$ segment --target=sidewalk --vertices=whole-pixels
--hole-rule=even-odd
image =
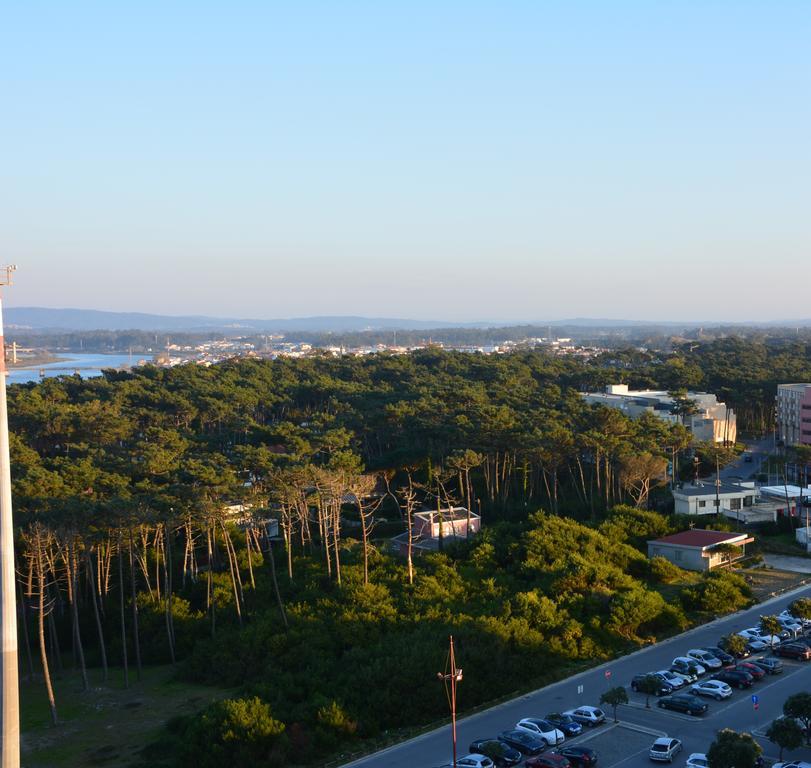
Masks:
[[[811,558],[803,557],[799,556],[795,557],[782,555],[766,554],[764,557],[764,563],[775,569],[800,573],[811,573]]]

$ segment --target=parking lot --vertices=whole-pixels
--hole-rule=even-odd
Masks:
[[[730,698],[719,702],[707,698],[708,710],[701,718],[657,708],[657,696],[650,696],[650,708],[645,707],[645,695],[631,691],[630,683],[634,675],[669,668],[673,659],[690,649],[716,645],[720,637],[758,624],[760,614],[778,614],[797,596],[811,597],[811,587],[803,588],[729,617],[713,622],[547,687],[460,720],[457,725],[459,756],[466,754],[468,744],[475,739],[495,736],[525,717],[543,717],[546,713],[588,704],[598,705],[600,696],[608,687],[623,685],[628,690],[629,704],[620,706],[617,713],[620,725],[612,724],[610,708],[604,707],[609,722],[567,741],[576,744],[584,742],[598,751],[600,768],[632,768],[651,765],[647,750],[658,735],[674,736],[684,742],[684,750],[673,763],[682,766],[690,752],[706,752],[718,730],[726,727],[749,732],[759,738],[767,758],[777,759],[777,748],[764,738],[765,729],[782,711],[783,701],[792,694],[811,690],[811,662],[783,659],[784,672],[766,676],[747,690],[734,690]],[[349,764],[354,768],[432,768],[448,764],[451,756],[450,728],[442,728]],[[811,760],[811,749],[803,748],[786,754],[791,758]],[[752,695],[758,696],[757,707],[752,702]],[[476,671],[465,668],[466,677]]]

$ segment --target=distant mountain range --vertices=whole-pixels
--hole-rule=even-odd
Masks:
[[[492,323],[478,323],[464,324],[439,321],[425,321],[406,319],[345,316],[320,316],[299,318],[267,319],[223,318],[205,316],[176,316],[139,313],[131,313],[76,309],[58,309],[31,307],[4,307],[4,319],[6,327],[21,330],[48,332],[52,331],[131,330],[193,332],[221,331],[226,332],[279,332],[283,331],[342,332],[369,330],[415,330],[460,327],[489,327]]]
[[[703,322],[648,321],[595,318],[579,318],[526,322],[485,322],[457,323],[444,321],[348,316],[322,316],[276,319],[246,319],[203,316],[180,316],[73,309],[60,309],[29,307],[5,307],[5,325],[10,329],[43,332],[88,331],[104,330],[117,331],[129,330],[191,332],[292,332],[296,331],[341,333],[369,330],[424,330],[454,328],[481,328],[526,325],[559,327],[606,328],[672,328],[733,326],[778,327],[811,327],[811,319],[738,323],[714,321]]]

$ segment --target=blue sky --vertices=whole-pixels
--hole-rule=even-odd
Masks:
[[[807,2],[453,2],[75,2],[15,2],[4,7],[0,28],[0,87],[4,106],[0,132],[0,255],[20,265],[16,285],[6,293],[8,304],[264,317],[346,314],[461,320],[530,320],[580,316],[649,319],[772,319],[811,315],[797,288],[808,284],[811,238],[811,4]]]

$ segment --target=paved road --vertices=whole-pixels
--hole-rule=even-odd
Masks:
[[[774,453],[774,438],[770,436],[762,439],[750,441],[745,445],[745,451],[734,461],[719,471],[721,480],[740,479],[746,480],[753,474],[759,472],[762,465],[770,453]],[[714,475],[706,481],[715,481]],[[745,461],[747,456],[751,456],[751,461]]]
[[[748,691],[737,691],[725,702],[709,701],[709,711],[704,718],[696,718],[655,708],[645,709],[643,696],[631,694],[631,705],[621,707],[618,713],[622,726],[605,726],[586,733],[574,741],[588,740],[601,754],[601,768],[633,768],[650,765],[646,750],[657,734],[674,736],[684,741],[684,755],[675,761],[680,766],[691,752],[705,752],[718,728],[729,727],[761,735],[770,722],[781,713],[784,699],[795,692],[811,690],[811,664],[786,661],[784,674],[765,678]],[[457,725],[460,756],[466,753],[466,747],[473,739],[493,736],[527,716],[538,716],[583,704],[598,704],[600,694],[609,686],[604,673],[611,671],[610,685],[628,685],[634,674],[668,668],[673,658],[694,647],[715,645],[720,636],[755,625],[760,614],[780,612],[797,596],[811,596],[811,587],[806,586],[737,614],[716,621],[475,715],[460,720]],[[354,768],[433,768],[447,763],[451,757],[450,727],[446,727],[349,764]],[[811,759],[811,749],[791,752],[792,759]],[[762,738],[766,756],[777,757],[777,752],[773,745]],[[753,692],[759,697],[759,709],[755,711],[750,697]],[[475,669],[465,669],[466,676],[475,675]],[[425,695],[422,690],[413,695]]]

